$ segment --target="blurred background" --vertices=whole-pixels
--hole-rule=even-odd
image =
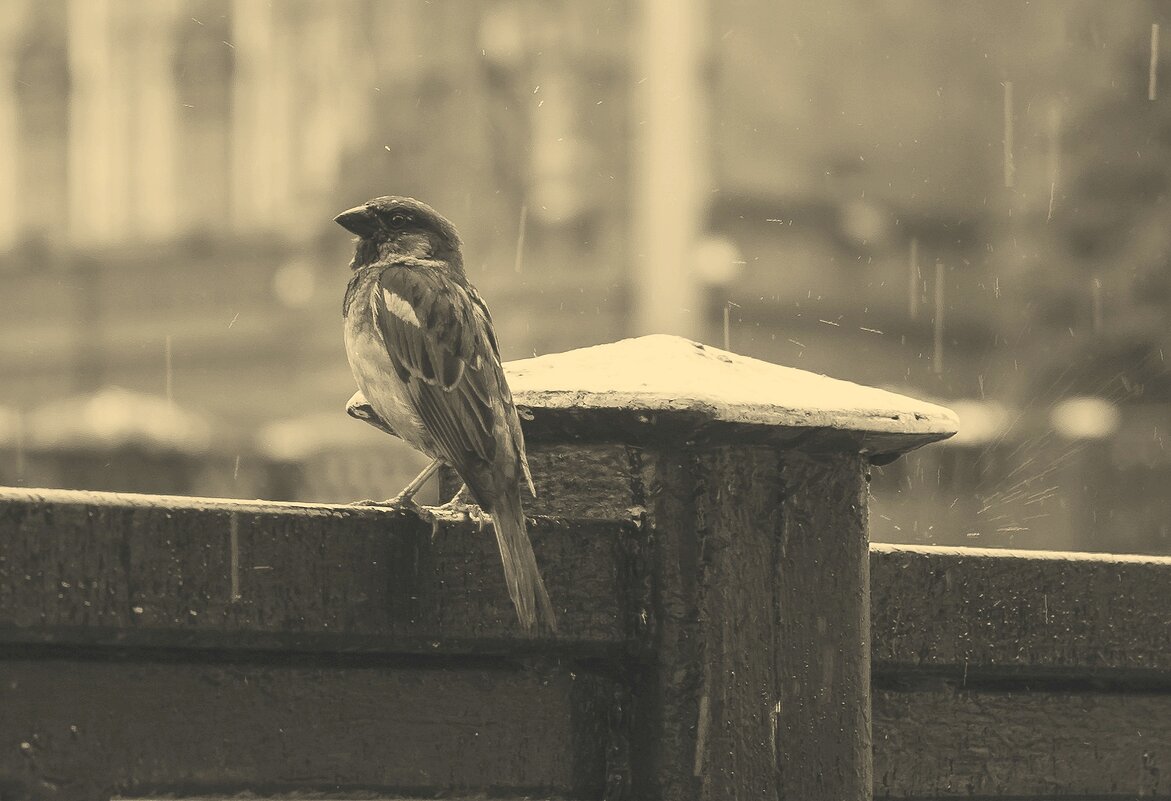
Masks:
[[[506,358],[517,359],[654,331],[685,334],[744,354],[943,402],[961,415],[962,435],[875,471],[871,519],[877,541],[1171,553],[1171,387],[1165,355],[1171,350],[1171,2],[933,2],[922,0],[451,0],[0,0],[0,484],[327,501],[390,496],[415,472],[419,459],[341,411],[354,386],[342,349],[339,311],[352,245],[332,216],[379,194],[414,194],[447,214],[464,234],[469,275],[492,307]]]

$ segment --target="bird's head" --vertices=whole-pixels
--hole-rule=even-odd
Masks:
[[[358,237],[354,260],[350,266],[355,269],[375,262],[403,256],[445,262],[462,272],[461,240],[453,224],[428,205],[412,198],[396,196],[383,196],[343,212],[335,217],[335,221]]]

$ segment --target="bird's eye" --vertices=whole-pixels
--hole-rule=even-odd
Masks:
[[[389,223],[392,228],[400,228],[407,224],[410,219],[409,215],[399,212],[395,212],[389,219]]]

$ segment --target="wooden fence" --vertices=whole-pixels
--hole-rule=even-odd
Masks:
[[[603,799],[1129,798],[1171,797],[1171,560],[866,545],[866,464],[942,435],[929,410],[879,408],[847,425],[830,413],[788,408],[804,425],[692,404],[599,405],[579,392],[565,401],[529,394],[531,459],[540,497],[531,505],[534,546],[560,617],[560,634],[522,637],[505,591],[492,536],[467,520],[443,519],[432,526],[412,515],[381,509],[31,490],[0,490],[0,799],[307,794],[328,797],[528,796]]]

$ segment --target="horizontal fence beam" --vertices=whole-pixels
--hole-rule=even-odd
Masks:
[[[988,679],[1040,676],[1154,681],[1171,685],[1171,557],[1162,557],[875,544],[871,546],[872,666],[877,677],[895,676],[917,670]]]
[[[604,784],[613,688],[611,680],[566,668],[520,671],[474,665],[460,668],[313,663],[274,664],[52,659],[1,659],[0,798],[102,798],[119,792],[137,796],[214,794],[312,792],[342,794],[389,787],[428,798],[456,787],[476,788],[489,776],[497,793],[599,798]]]
[[[1163,757],[1171,750],[1171,693],[1107,692],[1051,686],[1036,680],[1026,687],[982,687],[958,678],[900,691],[876,686],[873,697],[875,798],[986,798],[1166,799],[1170,797]]]
[[[616,655],[638,649],[638,624],[645,602],[638,521],[537,518],[532,527],[533,542],[559,613],[561,633],[530,641],[520,633],[505,590],[493,537],[470,521],[443,520],[433,527],[413,516],[376,508],[251,502],[53,490],[1,489],[0,494],[0,643],[401,653],[495,652],[550,648]],[[872,544],[872,663],[877,680],[907,680],[918,673],[960,675],[975,681],[1038,676],[1171,682],[1171,558],[1012,551]]]
[[[489,652],[550,648],[604,653],[628,646],[628,618],[637,606],[623,572],[637,543],[635,522],[536,520],[530,534],[559,617],[560,633],[537,641],[523,637],[508,597],[494,537],[475,523],[446,519],[432,526],[412,515],[379,508],[251,502],[72,491],[0,489],[0,642],[74,645],[398,653]]]

